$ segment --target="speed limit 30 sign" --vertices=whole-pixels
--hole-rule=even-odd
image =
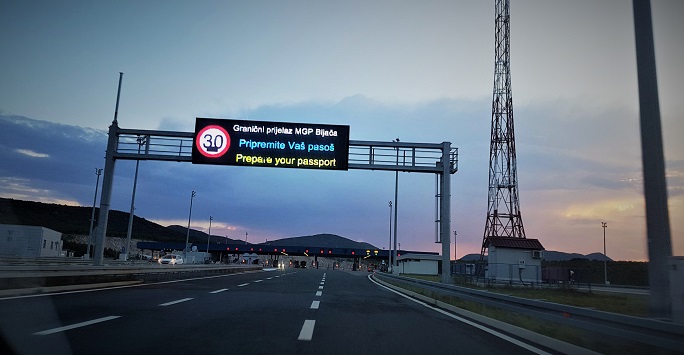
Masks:
[[[224,155],[228,151],[231,142],[230,137],[226,130],[222,127],[217,125],[210,125],[203,128],[197,135],[195,145],[200,153],[204,156],[210,158],[218,158]]]

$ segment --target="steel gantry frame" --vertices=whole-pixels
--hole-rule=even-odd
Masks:
[[[349,169],[397,171],[404,172],[433,173],[440,177],[440,215],[439,219],[442,248],[442,282],[450,282],[450,214],[451,178],[446,178],[457,172],[458,154],[457,148],[452,148],[450,142],[429,143],[364,141],[349,140]],[[183,132],[152,130],[126,129],[120,128],[116,118],[109,128],[109,136],[106,154],[95,248],[94,264],[100,267],[103,263],[103,257],[116,160],[138,160],[192,162],[192,147],[195,136],[195,132]]]

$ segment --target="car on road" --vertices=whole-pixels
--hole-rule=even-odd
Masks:
[[[183,258],[181,255],[175,254],[168,254],[158,259],[158,263],[161,264],[173,264],[171,265],[179,264],[183,264]]]

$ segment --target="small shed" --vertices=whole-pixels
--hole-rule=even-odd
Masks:
[[[0,224],[0,256],[25,258],[52,257],[63,256],[62,250],[63,244],[61,240],[62,233],[40,226],[13,225],[7,224]]]
[[[541,262],[543,258],[543,252],[544,248],[538,239],[517,238],[507,237],[489,237],[486,241],[486,245],[488,252],[486,275],[487,279],[493,282],[520,283],[526,283],[537,284],[541,283]]]
[[[394,273],[429,275],[438,275],[438,264],[441,259],[441,255],[419,254],[405,254],[397,257],[398,265]]]

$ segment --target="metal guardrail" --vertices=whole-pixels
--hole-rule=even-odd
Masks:
[[[387,279],[431,291],[441,295],[451,296],[526,315],[593,332],[612,336],[678,352],[684,350],[684,325],[655,319],[636,317],[536,300],[528,299],[428,281],[411,278],[378,273],[373,276],[382,279]]]
[[[138,280],[143,282],[165,280],[183,277],[195,277],[219,275],[247,271],[262,270],[261,266],[219,265],[157,265],[153,264],[147,265],[142,264],[132,265],[121,264],[108,266],[61,265],[7,266],[0,267],[0,290],[25,289],[39,287],[45,287],[96,283],[105,282]]]

